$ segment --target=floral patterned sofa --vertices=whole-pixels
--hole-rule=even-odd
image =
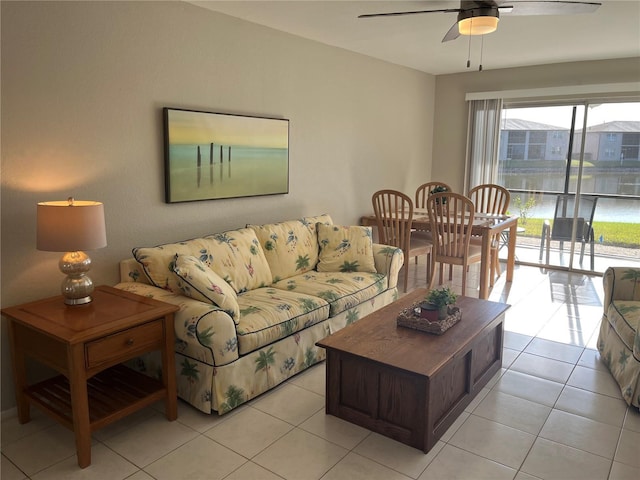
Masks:
[[[613,267],[607,269],[603,277],[604,289],[604,311],[599,334],[597,346],[603,360],[619,385],[624,399],[628,404],[640,408],[640,268]]]
[[[115,287],[181,306],[175,317],[178,396],[204,412],[225,413],[270,389],[325,358],[325,351],[315,345],[317,341],[397,299],[397,279],[403,260],[403,251],[397,248],[373,243],[370,227],[333,225],[329,214],[266,225],[248,225],[244,228],[175,243],[134,249],[133,257],[120,262],[121,282]],[[159,356],[150,354],[135,360],[135,367],[151,375],[159,375]]]

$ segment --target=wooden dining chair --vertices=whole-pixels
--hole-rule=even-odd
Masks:
[[[426,201],[434,189],[444,188],[447,191],[452,191],[451,187],[446,183],[438,181],[432,181],[420,185],[416,190],[414,207],[424,209],[426,208]],[[432,242],[430,230],[416,229],[413,235],[418,238],[423,238],[430,242]],[[418,262],[417,256],[415,259],[416,265]]]
[[[404,293],[408,290],[408,259],[415,256],[427,255],[427,279],[430,279],[432,243],[423,238],[416,238],[412,235],[413,205],[412,199],[402,192],[387,189],[375,192],[372,197],[372,202],[377,224],[379,240],[382,244],[394,246],[402,249],[404,256]]]
[[[465,293],[466,285],[467,268],[469,264],[481,262],[481,246],[471,244],[471,235],[474,218],[474,205],[472,201],[463,195],[450,192],[433,193],[427,200],[427,208],[430,220],[433,243],[433,248],[431,274],[429,288],[433,287],[435,276],[435,263],[440,262],[439,275],[439,283],[443,284],[443,268],[445,264],[462,266],[462,292]],[[452,280],[452,269],[450,269],[448,280]]]
[[[469,198],[473,201],[475,213],[500,214],[506,214],[510,201],[510,193],[505,187],[495,184],[482,184],[472,188],[469,192]],[[491,259],[490,263],[491,267],[490,285],[493,286],[496,276],[500,277],[501,271],[498,257],[499,245],[499,238],[491,238]],[[472,237],[471,245],[481,245],[482,239],[478,237]]]

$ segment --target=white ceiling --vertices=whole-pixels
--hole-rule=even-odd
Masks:
[[[440,43],[443,37],[456,20],[456,13],[436,13],[380,18],[358,19],[359,14],[439,8],[459,8],[458,0],[432,1],[344,1],[334,0],[322,1],[308,0],[286,1],[265,0],[257,1],[203,1],[189,2],[209,9],[316,41],[436,75],[477,70],[480,62],[481,37],[470,37],[460,37],[452,42]],[[595,13],[566,16],[501,16],[497,32],[484,36],[482,59],[483,70],[512,67],[589,60],[640,57],[640,0],[599,0],[602,4]],[[465,67],[470,47],[471,68]]]

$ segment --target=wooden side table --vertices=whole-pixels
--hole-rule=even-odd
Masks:
[[[78,465],[83,468],[91,464],[91,433],[159,400],[165,399],[165,415],[169,421],[177,419],[177,401],[174,352],[174,333],[173,314],[179,307],[106,286],[95,288],[92,302],[86,305],[70,306],[64,304],[62,295],[3,309],[2,313],[8,317],[8,322],[19,423],[30,421],[30,403],[75,432]],[[162,357],[162,382],[125,367],[121,363],[152,350],[160,350]],[[60,375],[33,385],[27,385],[25,361],[28,356],[58,371]]]

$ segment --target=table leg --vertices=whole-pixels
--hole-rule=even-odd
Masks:
[[[507,263],[507,267],[506,282],[512,282],[513,278],[514,269],[515,263],[515,259],[517,228],[517,222],[512,226],[510,228],[509,233],[508,252]]]
[[[481,269],[480,267],[480,286],[479,299],[487,299],[489,294],[489,276],[491,269],[491,231],[487,229],[488,230],[483,231],[482,238]]]
[[[87,381],[84,360],[84,344],[78,344],[69,346],[68,357],[68,365],[70,390],[73,419],[73,427],[75,436],[78,464],[81,468],[85,468],[91,464],[91,438]]]
[[[25,356],[20,344],[16,342],[16,338],[13,321],[9,319],[8,326],[8,331],[10,339],[10,351],[12,359],[12,364],[13,374],[18,416],[19,423],[23,424],[30,421],[30,405],[24,391],[27,386],[25,362]]]

